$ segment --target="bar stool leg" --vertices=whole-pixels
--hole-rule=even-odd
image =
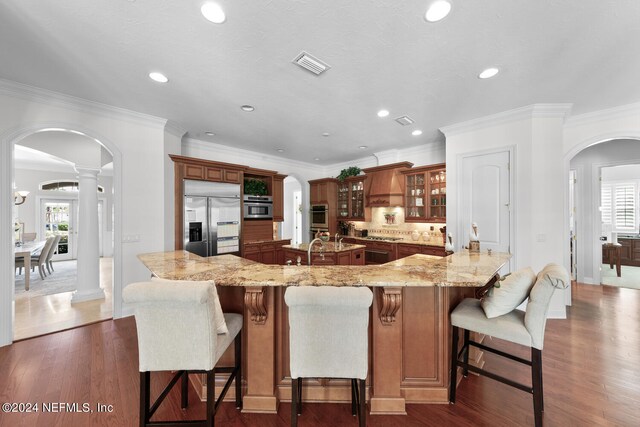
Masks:
[[[454,326],[452,328],[452,342],[450,362],[450,387],[449,400],[451,404],[455,403],[456,394],[457,374],[457,370],[458,336],[458,327]]]
[[[358,396],[359,402],[359,427],[366,427],[366,387],[365,380],[362,379],[358,381],[360,384]]]
[[[188,406],[188,372],[185,370],[182,375],[181,390],[181,405],[182,409],[186,409]]]
[[[214,427],[215,405],[215,368],[210,371],[206,371],[207,392],[206,413],[206,427]]]
[[[298,410],[297,406],[298,402],[298,380],[292,378],[291,407],[291,426],[296,427],[297,425]]]
[[[463,347],[464,351],[463,356],[463,360],[464,364],[463,369],[463,376],[466,378],[468,375],[469,353],[470,348],[469,343],[470,335],[470,331],[465,329],[464,332],[464,342]]]
[[[356,387],[357,387],[355,379],[351,379],[351,394],[352,412],[352,416],[357,416],[357,412],[356,393]]]
[[[542,388],[542,366],[541,351],[532,347],[531,350],[532,372],[533,398],[534,409],[535,425],[537,427],[542,426],[543,399]]]
[[[145,427],[149,420],[150,398],[150,372],[140,372],[140,406],[139,423],[140,427]]]
[[[235,366],[236,370],[235,383],[235,392],[236,408],[241,410],[242,406],[242,334],[239,332],[235,340]]]

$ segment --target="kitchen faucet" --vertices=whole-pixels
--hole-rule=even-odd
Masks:
[[[312,265],[312,261],[311,254],[313,245],[318,241],[321,245],[321,256],[324,261],[324,254],[323,249],[324,251],[324,245],[323,241],[319,238],[315,238],[309,243],[308,252],[308,265]]]

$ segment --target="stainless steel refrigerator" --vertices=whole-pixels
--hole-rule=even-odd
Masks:
[[[184,180],[184,248],[188,251],[204,257],[225,254],[240,254],[241,210],[241,194],[240,185],[189,180]]]

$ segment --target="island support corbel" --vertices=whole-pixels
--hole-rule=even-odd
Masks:
[[[256,413],[276,413],[278,405],[276,394],[274,370],[275,362],[275,327],[274,290],[267,287],[246,287],[244,299],[245,311],[245,321],[247,344],[246,368],[247,390],[243,398],[243,412]]]
[[[373,377],[370,402],[371,414],[406,414],[405,399],[401,393],[402,371],[402,325],[403,319],[401,307],[402,301],[402,287],[380,287],[375,290],[375,300],[373,305],[372,328],[373,335],[372,352]]]

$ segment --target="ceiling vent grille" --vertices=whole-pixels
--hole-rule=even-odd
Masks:
[[[407,116],[402,116],[397,118],[394,120],[400,124],[400,125],[405,126],[410,125],[414,123],[414,120]]]
[[[292,62],[305,69],[317,75],[319,75],[327,70],[332,67],[322,61],[303,51],[295,58]]]

